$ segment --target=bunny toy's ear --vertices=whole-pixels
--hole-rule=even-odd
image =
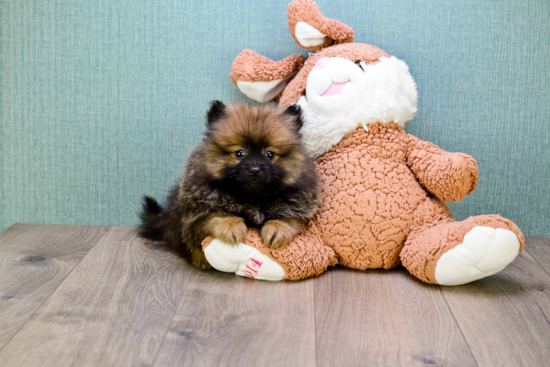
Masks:
[[[351,27],[336,20],[327,18],[321,13],[316,3],[310,0],[296,0],[289,4],[287,11],[289,29],[297,44],[301,47],[310,50],[317,50],[335,44],[354,42],[354,32]]]
[[[268,58],[250,50],[243,50],[237,57],[233,63],[229,76],[231,80],[237,87],[242,92],[250,98],[262,103],[270,101],[279,95],[289,81],[299,70],[303,65],[306,57],[302,55],[293,55],[278,62],[274,62]]]

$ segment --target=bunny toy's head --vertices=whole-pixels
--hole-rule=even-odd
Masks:
[[[309,153],[316,157],[328,151],[357,127],[376,122],[386,123],[393,122],[403,127],[416,113],[417,95],[415,83],[404,62],[371,45],[353,42],[354,32],[349,26],[323,16],[314,2],[310,0],[297,0],[289,4],[287,11],[289,29],[298,46],[317,52],[308,58],[302,55],[293,55],[279,62],[275,62],[250,50],[243,51],[234,61],[230,77],[233,83],[247,96],[261,103],[277,99],[282,106],[299,105],[303,111],[304,123],[301,132]]]

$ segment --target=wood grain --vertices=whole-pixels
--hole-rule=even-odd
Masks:
[[[103,235],[106,231],[107,227],[91,226],[41,225],[15,224],[0,235],[0,351],[13,336],[59,285]]]
[[[512,264],[496,275],[460,287],[442,287],[444,295],[480,367],[487,366],[550,366],[550,277],[528,253],[524,252]]]
[[[397,366],[453,365],[466,366],[549,366],[550,360],[550,238],[528,238],[525,252],[501,273],[465,286],[441,287],[424,284],[400,269],[361,272],[342,268],[332,269],[318,277],[298,282],[272,282],[255,281],[213,271],[203,272],[189,266],[178,256],[158,244],[139,239],[134,228],[42,225],[15,225],[0,235],[0,342],[0,365],[5,366],[131,366],[144,365],[167,366],[346,366],[350,365]]]
[[[550,237],[529,237],[526,241],[525,249],[544,270],[550,275]]]
[[[421,282],[409,274],[402,268],[389,270],[379,270],[362,272],[343,268],[337,268],[315,278],[315,305],[318,366],[476,366],[475,361],[452,315],[438,286],[429,285]]]
[[[3,366],[135,366],[152,364],[184,290],[183,269],[186,265],[181,258],[171,252],[160,251],[155,243],[150,243],[136,237],[136,229],[111,227],[103,237],[52,295],[5,347],[0,355]]]
[[[217,272],[203,272],[193,269],[187,269],[186,276],[185,294],[158,356],[155,366],[315,366],[315,340],[313,279],[296,282],[275,282],[257,281]]]

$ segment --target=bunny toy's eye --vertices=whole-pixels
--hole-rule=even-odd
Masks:
[[[356,62],[355,64],[360,68],[363,70],[363,68],[360,62]]]

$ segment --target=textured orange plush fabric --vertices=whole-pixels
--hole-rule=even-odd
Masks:
[[[345,43],[354,41],[354,32],[352,28],[336,20],[325,17],[320,11],[316,3],[309,0],[298,0],[289,4],[287,11],[287,15],[289,30],[295,41],[299,46],[309,50],[318,50],[334,44]],[[297,22],[305,22],[316,29],[323,34],[327,36],[324,43],[316,46],[306,47],[300,44],[296,38],[295,34],[295,30]]]
[[[510,229],[518,236],[522,251],[524,242],[522,232],[511,221],[495,215],[473,217],[461,222],[454,222],[447,206],[439,199],[430,196],[426,189],[443,200],[460,200],[474,189],[477,183],[478,169],[474,159],[464,154],[445,152],[435,145],[406,134],[397,124],[368,124],[368,133],[361,127],[350,134],[331,150],[318,159],[317,163],[322,177],[322,204],[316,221],[322,240],[338,254],[340,264],[355,269],[390,268],[403,264],[413,275],[428,283],[435,283],[434,272],[437,261],[444,252],[462,242],[464,235],[476,225]]]
[[[237,57],[233,63],[231,71],[229,75],[232,82],[236,85],[238,80],[250,82],[263,81],[269,81],[281,79],[302,68],[306,57],[302,55],[292,55],[278,62],[276,62],[251,50],[243,50]]]
[[[331,150],[319,158],[317,162],[321,174],[322,186],[322,203],[316,222],[324,243],[333,248],[339,256],[341,265],[357,269],[390,268],[400,265],[399,254],[413,221],[414,210],[428,196],[407,165],[407,158],[403,143],[405,132],[395,124],[369,124],[367,133],[363,128],[359,128],[350,134]]]
[[[437,197],[445,201],[457,202],[462,200],[475,189],[478,179],[478,167],[476,161],[471,157],[462,153],[450,153],[442,150],[438,147],[431,143],[422,141],[411,135],[407,135],[405,142],[407,150],[407,163],[418,179],[421,184],[429,191]]]

